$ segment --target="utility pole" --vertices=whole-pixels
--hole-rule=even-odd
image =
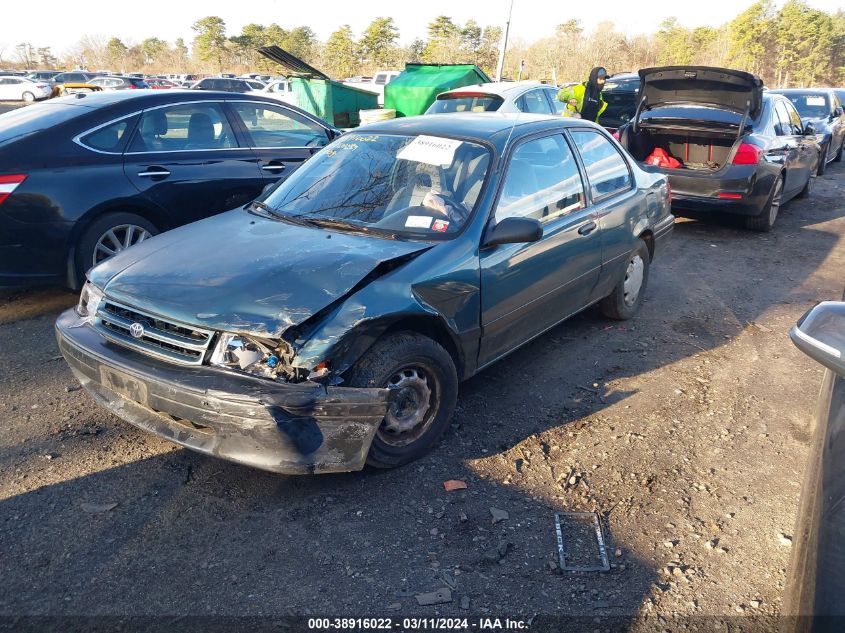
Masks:
[[[513,0],[511,0],[510,7],[503,37],[502,44],[500,48],[496,74],[496,81],[499,82],[501,81],[507,46],[509,26],[511,19],[513,4]]]

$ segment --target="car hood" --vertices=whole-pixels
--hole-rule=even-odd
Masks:
[[[802,116],[801,119],[803,124],[806,125],[809,123],[813,124],[817,131],[827,131],[830,126],[831,122],[828,116],[816,117],[806,117]]]
[[[405,260],[431,247],[428,243],[401,241],[301,226],[253,215],[238,209],[170,231],[122,252],[89,271],[89,280],[103,290],[110,300],[177,321],[210,329],[240,332],[267,337],[278,337],[288,328],[301,323],[378,275],[386,263]]]
[[[652,108],[674,104],[693,104],[720,108],[743,114],[748,107],[750,118],[756,119],[762,106],[763,84],[761,79],[755,75],[731,69],[697,66],[669,66],[643,69],[639,71],[641,82],[640,98],[646,98],[646,108]]]

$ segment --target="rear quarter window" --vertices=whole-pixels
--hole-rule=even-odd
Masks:
[[[122,153],[124,148],[129,134],[133,128],[137,115],[110,124],[80,137],[80,142],[91,149],[112,153]]]

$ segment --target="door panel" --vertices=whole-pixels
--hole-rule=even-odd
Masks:
[[[127,176],[140,193],[167,212],[170,224],[179,225],[243,205],[259,195],[265,183],[252,150],[239,146],[234,132],[220,105],[213,102],[199,102],[152,109],[143,113],[136,132],[124,157],[124,169]]]
[[[586,305],[591,291],[597,282],[601,263],[600,233],[591,210],[587,210],[583,182],[573,153],[562,134],[525,141],[513,151],[496,210],[495,222],[512,216],[536,218],[543,224],[543,237],[535,243],[501,245],[481,253],[482,321],[482,338],[479,364],[487,364],[550,327]]]

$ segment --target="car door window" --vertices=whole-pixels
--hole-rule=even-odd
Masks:
[[[146,152],[206,150],[229,148],[236,146],[234,134],[220,105],[213,103],[194,103],[146,110],[143,114],[129,149],[129,153]]]
[[[602,133],[591,130],[573,130],[571,134],[579,151],[586,170],[587,178],[590,184],[592,197],[594,202],[598,201],[618,193],[628,190],[632,187],[632,180],[629,165],[617,148]]]
[[[551,114],[551,109],[544,95],[538,90],[533,90],[526,93],[520,97],[517,103],[518,108],[523,112],[530,113]]]
[[[546,221],[585,206],[584,188],[576,161],[569,145],[561,134],[527,141],[519,146],[512,155],[495,213],[496,222],[508,217],[526,217]]]
[[[237,102],[232,105],[252,139],[252,146],[263,148],[320,147],[325,146],[329,140],[324,128],[289,109],[273,105],[245,102]]]
[[[551,110],[553,114],[562,114],[566,108],[566,104],[557,100],[557,89],[553,88],[545,88],[544,91],[547,98],[551,105]]]
[[[803,135],[803,124],[800,116],[795,106],[790,103],[784,103],[784,107],[786,108],[792,127],[792,134],[797,135]]]
[[[778,136],[785,136],[792,135],[792,124],[786,107],[784,102],[776,102],[774,110],[774,117],[775,131]]]

